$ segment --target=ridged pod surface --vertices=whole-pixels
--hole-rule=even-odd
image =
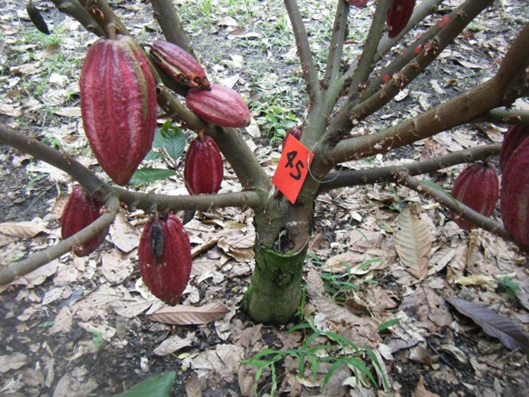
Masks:
[[[83,229],[95,221],[101,215],[101,211],[103,204],[89,196],[80,185],[75,185],[69,198],[64,208],[61,220],[61,238],[67,239]],[[109,231],[109,226],[104,231],[96,235],[80,246],[75,246],[73,250],[76,255],[80,256],[84,256],[88,255],[96,249],[104,240]]]
[[[141,236],[138,250],[139,260],[139,267],[144,283],[157,298],[170,305],[176,305],[186,287],[190,277],[192,264],[191,249],[189,239],[180,220],[173,214],[169,213],[164,219],[157,219],[153,215],[145,226]]]
[[[192,89],[187,94],[186,99],[186,103],[190,110],[206,122],[223,127],[228,127],[241,128],[249,125],[251,116],[247,105],[242,96],[233,89],[216,84],[212,84],[210,91],[204,90]]]
[[[501,192],[500,201],[501,217],[506,229],[512,236],[514,240],[525,252],[529,252],[529,139],[525,139],[512,153],[502,174]]]
[[[180,47],[172,43],[162,40],[158,40],[152,44],[150,51],[151,56],[159,67],[163,70],[173,79],[179,83],[194,88],[210,90],[210,83],[207,78],[206,73],[196,59],[190,54]]]
[[[214,140],[208,136],[204,136],[202,141],[199,136],[190,143],[185,159],[184,170],[184,177],[188,191],[192,194],[208,194],[217,193],[220,189],[223,177],[223,164],[221,154]]]
[[[502,145],[499,156],[501,170],[506,170],[507,162],[514,151],[529,135],[529,124],[517,124],[511,126],[508,130],[504,137]]]
[[[487,217],[491,216],[497,204],[499,193],[499,181],[496,169],[491,163],[476,162],[466,167],[458,176],[451,191],[451,195],[456,199],[474,210]],[[478,227],[470,222],[461,218],[456,214],[452,212],[450,217],[463,229],[468,230]]]
[[[81,111],[84,131],[100,165],[108,176],[119,185],[126,185],[139,165],[151,148],[156,124],[156,95],[155,82],[150,71],[148,61],[140,47],[131,37],[118,35],[116,39],[101,39],[90,46],[81,71],[80,86]]]
[[[405,28],[409,21],[413,12],[415,6],[416,0],[393,0],[388,10],[387,18],[386,22],[389,30],[388,33],[389,38],[394,38]]]

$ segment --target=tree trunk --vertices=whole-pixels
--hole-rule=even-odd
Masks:
[[[288,322],[297,310],[301,302],[303,266],[307,251],[308,243],[300,251],[283,253],[263,246],[256,242],[255,249],[255,269],[252,276],[252,282],[244,298],[243,304],[250,317],[256,322],[268,324],[284,324]]]

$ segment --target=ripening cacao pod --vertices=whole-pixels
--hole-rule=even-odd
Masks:
[[[361,8],[365,7],[368,1],[369,0],[350,0],[350,4],[355,6],[359,8]]]
[[[293,136],[297,139],[299,140],[301,138],[302,130],[299,126],[295,126],[291,128],[290,128],[285,136],[284,140],[283,141],[283,148],[288,136]]]
[[[502,170],[506,170],[507,162],[514,151],[529,135],[529,124],[517,124],[511,126],[508,130],[504,137],[502,145],[499,156],[500,166]]]
[[[216,84],[212,84],[210,91],[204,90],[192,89],[187,93],[186,102],[190,110],[206,122],[223,127],[230,127],[241,128],[250,125],[250,113],[247,104],[239,93],[230,88]]]
[[[221,154],[214,140],[208,136],[204,136],[202,140],[199,136],[191,142],[186,154],[184,168],[184,177],[189,194],[211,194],[219,191],[223,177],[223,164]]]
[[[513,239],[524,251],[529,252],[529,139],[525,139],[511,154],[502,175],[500,203],[501,215],[505,228],[512,235]]]
[[[474,210],[487,217],[491,216],[497,204],[499,193],[499,181],[496,169],[491,163],[476,162],[466,167],[458,176],[451,191],[451,195],[456,199]],[[474,224],[461,218],[456,213],[451,213],[451,217],[462,229],[469,230],[477,227]]]
[[[391,38],[395,37],[405,28],[409,21],[413,12],[415,6],[416,0],[393,0],[388,10],[387,18],[386,22],[389,30],[387,35]]]
[[[176,305],[186,287],[190,277],[192,262],[190,242],[182,224],[175,215],[170,213],[163,219],[153,215],[142,231],[138,249],[139,267],[144,283],[157,298],[170,305]]]
[[[201,66],[193,56],[180,47],[172,43],[158,39],[150,48],[150,54],[158,66],[163,70],[173,79],[179,83],[194,88],[210,90],[210,83],[207,78],[205,72]]]
[[[101,215],[103,204],[88,195],[80,185],[75,185],[71,194],[64,208],[61,220],[61,235],[63,239],[67,239],[92,223]],[[80,256],[84,256],[88,255],[96,249],[104,240],[109,231],[109,226],[107,228],[87,241],[83,244],[79,246],[75,246],[73,250],[76,255]]]
[[[84,131],[100,165],[110,178],[119,185],[127,184],[140,163],[151,148],[156,124],[156,95],[155,82],[150,71],[148,61],[141,48],[131,37],[118,35],[116,39],[101,39],[90,46],[81,71],[80,82],[80,91],[81,109]]]

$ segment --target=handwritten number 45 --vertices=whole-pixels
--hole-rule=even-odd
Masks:
[[[302,160],[297,160],[295,164],[294,165],[294,160],[296,159],[298,152],[296,151],[292,151],[287,153],[287,162],[285,166],[286,168],[290,168],[294,169],[295,167],[296,172],[295,174],[291,172],[289,174],[293,179],[298,180],[302,177],[302,173],[301,171],[304,167]]]

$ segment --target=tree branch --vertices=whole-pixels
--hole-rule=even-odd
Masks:
[[[316,70],[311,52],[307,34],[301,15],[298,5],[296,0],[284,0],[285,5],[293,28],[293,32],[295,37],[303,75],[305,80],[307,92],[310,98],[311,102],[319,101],[320,95],[320,89],[317,71]]]
[[[493,78],[466,92],[421,114],[410,120],[406,120],[395,126],[370,135],[341,140],[329,153],[330,158],[337,163],[370,156],[380,153],[385,153],[393,148],[402,146],[433,135],[437,133],[480,118],[487,112],[498,107],[509,105],[505,99],[514,100],[507,91],[520,90],[512,83],[520,80],[520,74],[524,72],[529,65],[529,53],[524,45],[529,46],[529,23],[521,31],[508,52],[498,72]]]
[[[55,245],[37,253],[32,254],[30,257],[6,268],[0,271],[0,285],[5,285],[20,277],[25,275],[38,268],[69,252],[76,246],[81,245],[99,233],[105,230],[114,220],[121,207],[117,198],[113,196],[109,196],[105,202],[106,212],[89,225],[77,233],[67,239],[62,241]]]
[[[388,67],[383,74],[400,69],[400,73],[395,73],[391,79],[379,89],[385,75],[379,76],[371,81],[364,94],[364,100],[360,102],[351,100],[341,109],[329,128],[326,135],[327,139],[343,135],[352,129],[359,121],[364,119],[386,104],[392,99],[434,61],[444,48],[453,41],[458,34],[493,0],[468,0],[450,14],[448,24],[441,29],[438,25],[433,26],[421,41],[425,40],[435,32],[437,33],[434,38],[421,46],[409,47],[402,56],[392,62],[392,66]],[[402,67],[401,63],[409,60],[406,66]],[[420,49],[417,53],[416,48]]]
[[[189,53],[195,56],[189,39],[183,28],[182,24],[175,7],[172,1],[166,0],[150,0],[153,10],[153,14],[158,23],[161,28],[165,38],[169,41],[179,46]]]
[[[330,85],[337,77],[340,70],[343,51],[343,47],[346,35],[347,27],[347,20],[350,9],[349,3],[345,1],[338,1],[332,33],[332,36],[330,41],[325,74],[324,79],[326,86]]]
[[[460,202],[456,200],[451,196],[444,192],[442,188],[434,188],[403,172],[396,177],[395,182],[411,189],[422,195],[428,196],[441,204],[464,219],[473,223],[477,226],[494,234],[508,241],[512,241],[512,237],[505,229],[500,222],[498,222],[491,218],[486,217]]]
[[[84,26],[86,30],[93,33],[99,37],[105,36],[106,34],[103,28],[99,26],[98,22],[93,18],[91,14],[87,12],[78,0],[52,0],[55,6],[62,12],[70,16],[80,22],[82,26]]]
[[[320,187],[319,194],[338,188],[394,181],[397,174],[404,172],[412,176],[430,173],[459,164],[473,162],[487,158],[498,154],[502,144],[493,144],[459,151],[435,158],[408,164],[359,170],[342,170],[330,173],[325,178]]]
[[[479,122],[484,121],[494,123],[503,124],[501,123],[510,124],[517,124],[521,123],[525,124],[529,124],[529,110],[506,109],[504,108],[497,108],[491,110],[485,114],[479,119],[474,121]]]

